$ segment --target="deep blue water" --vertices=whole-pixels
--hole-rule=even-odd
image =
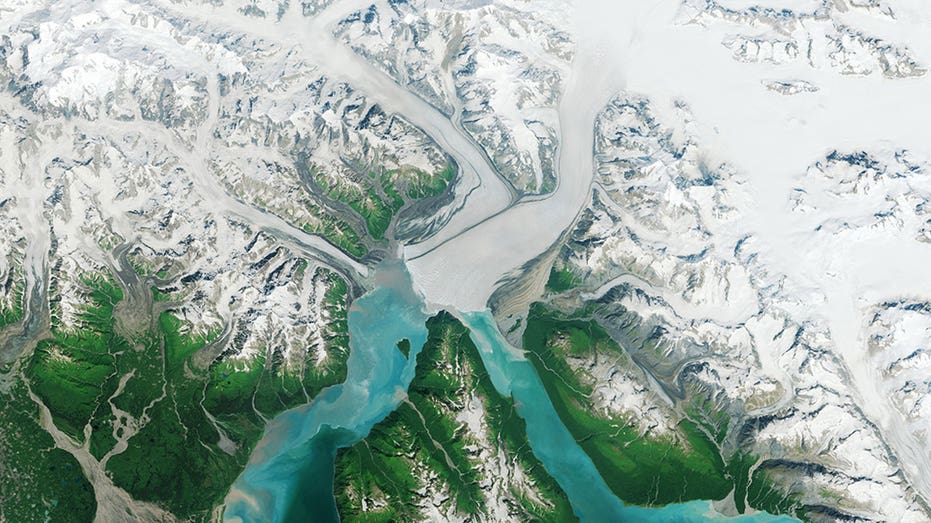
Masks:
[[[347,378],[344,384],[330,387],[309,405],[282,413],[273,420],[227,500],[224,520],[251,523],[329,522],[338,520],[333,491],[334,460],[337,449],[356,443],[400,404],[414,375],[414,363],[427,338],[422,301],[412,291],[408,275],[400,264],[380,268],[378,279],[379,287],[356,300],[349,314],[350,350]],[[710,503],[701,501],[650,509],[624,506],[610,491],[587,455],[578,446],[557,415],[532,365],[501,336],[489,312],[462,314],[497,390],[506,395],[512,395],[521,416],[525,419],[532,450],[568,495],[576,514],[585,522],[693,522],[726,520],[744,523],[789,522],[795,519],[761,514],[728,519],[713,513]],[[397,341],[407,338],[411,345],[409,360],[397,351]]]

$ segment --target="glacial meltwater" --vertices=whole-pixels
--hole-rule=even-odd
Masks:
[[[401,264],[381,265],[376,276],[378,287],[355,301],[349,312],[350,351],[346,382],[326,389],[308,405],[284,412],[272,420],[245,469],[233,486],[226,503],[224,520],[244,523],[311,522],[338,521],[333,490],[334,461],[336,449],[356,443],[400,404],[414,375],[416,358],[427,338],[426,319],[422,300],[412,291],[409,276]],[[409,360],[400,353],[396,344],[404,338],[410,341]]]
[[[333,489],[336,449],[356,443],[400,404],[415,373],[416,358],[427,338],[425,304],[412,290],[408,274],[400,263],[381,267],[376,278],[379,287],[356,300],[349,313],[350,349],[347,378],[343,384],[327,388],[311,404],[283,413],[272,420],[246,468],[227,497],[224,521],[248,523],[323,523],[339,520]],[[577,444],[559,418],[531,364],[501,336],[490,312],[460,314],[469,329],[495,387],[502,393],[513,397],[519,413],[525,419],[532,450],[567,494],[575,512],[583,522],[675,522],[732,521],[744,523],[789,522],[795,519],[761,513],[729,519],[714,512],[710,502],[699,501],[651,509],[624,506],[611,492],[590,459]],[[397,343],[404,338],[410,341],[409,360],[398,351]]]
[[[461,314],[494,385],[502,394],[513,397],[517,411],[526,422],[527,434],[533,452],[566,493],[575,512],[582,522],[683,522],[727,521],[738,523],[779,523],[798,522],[792,518],[761,513],[730,518],[717,514],[709,501],[697,501],[654,508],[625,506],[611,491],[596,469],[592,461],[579,446],[559,418],[532,364],[502,336],[491,314],[487,312]]]

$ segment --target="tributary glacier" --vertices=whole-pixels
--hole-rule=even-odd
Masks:
[[[0,523],[63,522],[137,523],[498,522],[931,522],[931,246],[931,5],[913,0],[6,0],[0,11]]]

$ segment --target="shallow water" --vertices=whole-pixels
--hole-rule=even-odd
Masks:
[[[518,413],[526,420],[527,433],[533,452],[566,493],[577,516],[584,522],[691,522],[724,521],[744,523],[779,523],[798,522],[794,518],[763,513],[731,518],[716,513],[709,501],[697,501],[658,508],[625,507],[610,490],[597,471],[592,461],[577,444],[559,418],[546,393],[543,384],[531,363],[524,358],[521,352],[511,347],[499,331],[490,312],[461,314],[461,318],[471,331],[471,336],[479,351],[495,387],[503,394],[513,396]]]
[[[356,300],[349,314],[350,346],[347,381],[327,389],[311,404],[279,414],[270,424],[246,468],[228,495],[224,518],[231,522],[318,522],[339,521],[333,492],[334,462],[337,449],[356,443],[400,404],[413,377],[416,358],[427,338],[423,302],[412,292],[409,278],[401,265],[382,266],[377,276],[379,287]],[[700,501],[651,509],[624,506],[611,492],[591,462],[561,422],[531,364],[503,338],[489,312],[460,314],[469,329],[495,387],[502,393],[513,397],[518,411],[525,420],[532,449],[567,494],[577,515],[585,522],[669,522],[734,521],[754,523],[797,521],[764,513],[728,519],[713,512],[710,502]],[[406,338],[411,342],[410,360],[404,358],[397,348],[397,342]]]
[[[416,358],[427,338],[426,319],[422,302],[412,291],[409,278],[401,265],[397,264],[378,268],[377,288],[355,301],[349,313],[350,347],[347,378],[343,384],[329,387],[308,405],[282,413],[271,422],[244,471],[234,484],[227,501],[223,519],[232,522],[334,521],[338,519],[333,494],[333,468],[336,449],[353,444],[367,434],[374,425],[395,409],[403,398],[414,374]],[[396,346],[402,338],[410,341],[410,359],[405,359]]]

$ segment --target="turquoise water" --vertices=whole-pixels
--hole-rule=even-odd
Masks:
[[[409,277],[400,264],[380,267],[376,278],[377,288],[355,301],[349,313],[350,349],[346,382],[324,390],[310,405],[284,412],[272,420],[243,473],[234,484],[227,501],[224,517],[225,521],[246,523],[305,522],[338,521],[333,492],[333,466],[337,448],[351,445],[367,435],[371,428],[398,407],[414,375],[416,358],[427,338],[426,319],[422,302],[412,291]],[[397,344],[402,338],[410,341],[409,361],[398,351]]]
[[[584,522],[684,522],[728,521],[738,523],[779,523],[798,522],[792,518],[761,513],[733,518],[729,518],[715,513],[709,501],[697,501],[658,508],[625,507],[610,490],[597,471],[592,461],[577,444],[559,418],[546,393],[543,384],[532,365],[519,351],[510,346],[501,334],[490,312],[461,314],[461,318],[468,327],[494,385],[502,394],[512,396],[518,412],[526,422],[527,433],[533,452],[566,493],[577,516]]]
[[[413,292],[406,272],[400,264],[380,267],[377,277],[378,287],[355,301],[349,315],[350,347],[346,382],[329,388],[309,405],[282,413],[269,424],[265,435],[227,498],[224,520],[245,523],[316,522],[339,521],[333,493],[334,465],[336,449],[356,443],[400,404],[414,375],[416,358],[427,338],[422,301]],[[503,394],[513,396],[518,411],[525,420],[532,449],[567,494],[577,515],[585,522],[692,522],[725,520],[746,523],[790,522],[796,519],[760,514],[730,519],[714,514],[709,502],[695,502],[652,509],[624,506],[613,494],[558,417],[532,365],[501,336],[489,312],[460,315],[470,330],[495,387]],[[397,341],[408,338],[411,348],[408,360],[397,350]]]

